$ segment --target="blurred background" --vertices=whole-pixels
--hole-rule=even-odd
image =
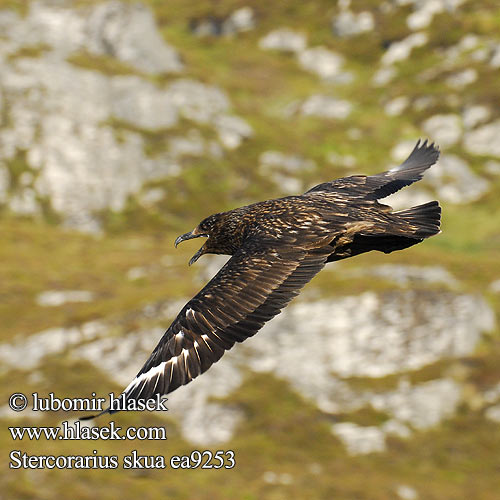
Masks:
[[[497,499],[500,491],[500,265],[500,6],[495,0],[223,1],[168,1],[0,0],[0,359],[2,440],[0,498],[97,498],[276,499]],[[6,402],[13,391],[74,398],[120,392],[134,376],[183,304],[218,270],[224,260],[206,256],[191,268],[186,265],[200,241],[173,248],[174,237],[191,229],[206,215],[264,199],[302,192],[315,184],[346,175],[380,172],[403,161],[421,136],[439,144],[442,157],[421,182],[387,199],[397,209],[438,198],[443,207],[442,234],[412,248],[391,255],[367,254],[328,266],[283,313],[249,341],[235,347],[199,379],[169,396],[169,413],[117,414],[114,419],[118,426],[166,426],[168,441],[13,441],[8,426],[55,426],[82,413],[10,411]],[[126,455],[132,452],[166,457],[167,469],[98,470],[10,469],[9,451],[15,449],[34,455]],[[235,450],[234,470],[171,470],[169,457],[196,450]],[[107,426],[109,416],[94,423]]]

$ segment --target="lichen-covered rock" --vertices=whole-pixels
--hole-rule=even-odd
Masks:
[[[251,339],[244,345],[253,352],[254,366],[290,380],[294,386],[301,387],[306,379],[309,394],[316,392],[313,387],[331,372],[344,377],[355,376],[366,376],[377,377],[397,372],[420,368],[445,356],[462,356],[472,352],[482,331],[490,331],[494,325],[494,314],[484,300],[476,296],[446,292],[420,291],[415,290],[377,295],[369,292],[356,297],[346,297],[335,300],[322,300],[314,302],[298,302],[290,306],[264,327],[257,340]],[[300,361],[303,353],[293,348],[307,329],[308,333],[308,355],[316,363],[305,364]],[[302,368],[299,373],[294,367],[300,364]]]
[[[477,80],[478,76],[477,71],[473,68],[468,68],[464,70],[451,75],[446,79],[446,83],[451,87],[459,90],[473,83]]]
[[[359,13],[355,13],[348,9],[344,9],[332,19],[332,25],[333,33],[340,37],[352,37],[362,33],[370,32],[374,29],[375,23],[374,18],[372,13],[368,11],[364,11]]]
[[[94,299],[94,295],[92,292],[84,290],[48,290],[37,295],[36,300],[38,305],[46,307],[56,307],[64,304],[68,302],[89,302]]]
[[[253,134],[253,130],[247,122],[241,118],[233,115],[220,115],[215,118],[214,123],[221,143],[228,149],[234,149],[241,145],[243,140],[250,138]]]
[[[192,33],[199,37],[214,37],[225,36],[229,37],[234,36],[241,32],[251,31],[254,28],[256,23],[254,11],[251,7],[247,6],[237,9],[228,16],[223,17],[219,16],[211,15],[203,17],[192,18],[189,23],[189,27]]]
[[[310,48],[300,52],[298,55],[298,60],[301,67],[306,70],[314,73],[326,80],[331,80],[340,75],[344,60],[342,56],[325,48],[326,47],[318,47]]]
[[[216,130],[221,144],[231,150],[252,135],[252,129],[244,120],[228,113],[230,109],[229,99],[222,90],[191,79],[178,79],[161,88],[138,76],[110,76],[73,65],[66,61],[62,52],[43,52],[37,57],[19,57],[4,63],[0,91],[3,97],[2,114],[6,121],[0,132],[0,159],[5,163],[23,153],[27,168],[38,171],[36,178],[32,175],[27,183],[20,177],[23,189],[9,195],[7,191],[9,176],[3,165],[0,184],[0,202],[7,203],[12,211],[24,214],[34,214],[40,211],[39,198],[46,199],[54,211],[62,216],[64,224],[87,231],[99,231],[100,225],[95,213],[104,210],[122,211],[129,195],[138,193],[145,181],[179,174],[179,142],[173,145],[174,153],[149,156],[144,152],[144,138],[140,131],[167,129],[177,125],[180,117],[212,127]],[[220,156],[222,149],[216,141],[203,146],[204,152],[212,156]],[[52,10],[46,15],[52,19]]]
[[[443,154],[440,158],[438,168],[431,169],[427,177],[428,181],[436,190],[438,198],[442,200],[457,204],[469,203],[480,199],[489,189],[489,183],[484,179],[475,174],[464,160],[456,155],[448,154]]]
[[[409,98],[406,96],[400,96],[388,101],[384,107],[385,113],[390,116],[397,116],[403,113],[406,108],[408,107],[409,103]]]
[[[354,455],[368,454],[375,452],[382,452],[386,449],[384,432],[378,426],[362,426],[349,422],[343,422],[332,425],[332,431],[343,443],[346,447],[349,454]]]
[[[407,18],[407,24],[410,29],[415,30],[426,28],[430,25],[435,15],[447,11],[449,15],[453,15],[457,9],[465,0],[404,0],[404,2],[398,2],[404,4],[413,4],[414,10]]]
[[[498,139],[500,136],[500,120],[495,121],[465,133],[463,140],[463,145],[467,152],[476,155],[480,155],[500,157],[500,142]]]
[[[280,29],[274,30],[259,40],[259,48],[266,50],[275,50],[285,52],[298,53],[306,48],[306,36],[302,33],[297,32],[287,28],[282,28]]]
[[[267,151],[262,153],[259,159],[259,172],[262,174],[271,178],[284,194],[295,194],[303,191],[303,184],[297,173],[312,170],[315,166],[315,162],[296,155],[288,155],[278,151]]]
[[[462,115],[463,124],[466,129],[470,129],[475,127],[480,124],[488,120],[491,114],[490,110],[487,106],[481,105],[472,105],[464,108]]]
[[[343,120],[348,117],[352,110],[352,105],[349,101],[319,94],[315,94],[307,98],[300,106],[300,113],[305,116],[314,116],[322,118]]]
[[[230,103],[226,94],[220,89],[213,86],[209,86],[195,80],[189,79],[179,79],[172,83],[168,88],[166,93],[171,102],[176,106],[183,117],[199,123],[209,123],[216,117],[221,114],[225,114],[229,111]]]
[[[428,37],[425,32],[418,32],[412,34],[400,41],[392,43],[382,57],[381,61],[383,65],[388,66],[400,61],[407,59],[414,48],[421,47],[427,43]]]
[[[440,266],[415,266],[395,264],[386,264],[368,268],[364,267],[347,272],[349,275],[358,276],[370,275],[396,283],[401,286],[423,284],[441,284],[453,288],[458,286],[459,282],[444,268]]]
[[[437,115],[434,115],[423,122],[422,127],[425,133],[429,135],[429,137],[443,148],[457,143],[461,137],[462,134],[461,121],[459,116],[454,114],[441,114]]]
[[[292,304],[255,336],[233,350],[196,381],[169,395],[169,415],[178,416],[185,437],[200,444],[208,444],[228,439],[243,415],[238,411],[210,400],[214,397],[223,397],[232,393],[240,385],[245,369],[268,372],[288,381],[295,390],[314,402],[324,412],[351,411],[370,405],[393,416],[395,420],[391,425],[382,426],[377,433],[406,436],[409,431],[404,429],[404,422],[416,428],[426,428],[451,415],[460,398],[460,387],[452,380],[444,379],[413,386],[403,383],[399,388],[385,392],[355,391],[338,376],[379,376],[419,368],[444,357],[468,355],[474,348],[481,332],[493,328],[493,313],[482,299],[470,295],[428,291],[414,292],[408,291],[376,295],[370,292],[359,296]],[[5,369],[22,366],[28,370],[37,368],[45,357],[67,350],[72,358],[87,360],[97,365],[119,384],[128,384],[164,332],[164,326],[120,335],[120,341],[106,335],[110,325],[94,322],[67,329],[55,328],[8,343],[0,344],[0,358]],[[179,311],[185,300],[167,302],[162,308],[153,308],[154,317],[165,323]],[[304,331],[308,336],[306,358],[303,346]],[[210,416],[218,416],[209,426]],[[106,356],[106,365],[100,362]],[[205,425],[187,425],[201,422]]]
[[[461,398],[461,389],[458,383],[450,379],[440,379],[413,386],[404,382],[394,391],[372,396],[371,405],[377,410],[387,412],[398,420],[409,424],[416,429],[427,429],[435,426],[443,420],[453,415]]]
[[[44,44],[62,56],[78,50],[85,50],[92,53],[114,57],[141,71],[155,73],[179,72],[183,66],[176,51],[163,40],[157,28],[152,12],[143,5],[121,2],[112,0],[98,5],[76,8],[71,8],[55,3],[37,1],[31,2],[26,18],[16,18],[15,22],[8,23],[6,33],[13,50],[23,46]]]
[[[165,91],[160,89],[138,77],[132,76],[118,76],[111,79],[111,92],[110,99],[112,116],[124,121],[136,127],[154,130],[172,127],[178,123],[178,110],[169,95]]]

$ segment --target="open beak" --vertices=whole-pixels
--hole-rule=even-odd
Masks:
[[[178,246],[177,245],[183,241],[200,237],[207,237],[210,235],[202,233],[196,233],[195,235],[194,231],[191,231],[180,236],[176,239],[174,244],[176,248]],[[197,261],[204,252],[203,250],[204,246],[204,244],[193,256],[189,262],[189,265],[191,265]]]
[[[209,235],[201,233],[194,234],[194,230],[190,232],[186,233],[177,237],[174,243],[175,247],[177,247],[179,243],[180,243],[187,240],[196,238],[201,237],[206,237]]]

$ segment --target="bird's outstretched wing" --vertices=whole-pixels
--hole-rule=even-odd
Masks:
[[[439,156],[439,150],[434,143],[429,144],[426,139],[423,143],[419,140],[407,159],[402,164],[397,167],[385,172],[370,176],[359,175],[347,177],[318,185],[309,190],[306,194],[322,192],[335,192],[348,190],[350,198],[358,197],[368,200],[377,200],[388,196],[396,192],[402,188],[419,180],[423,177],[424,172],[438,160]]]
[[[165,333],[147,361],[134,379],[123,392],[125,399],[146,400],[158,394],[166,394],[187,383],[205,371],[236,343],[254,335],[269,320],[281,311],[309,280],[322,269],[332,249],[328,245],[317,248],[295,246],[274,244],[257,240],[244,245],[238,250],[211,281],[192,299],[186,304]],[[115,413],[111,408],[104,412]]]

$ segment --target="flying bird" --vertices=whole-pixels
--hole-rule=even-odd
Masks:
[[[410,247],[440,232],[441,209],[437,200],[397,212],[378,201],[421,179],[425,170],[434,164],[439,156],[439,149],[426,141],[418,141],[408,158],[398,167],[373,176],[355,175],[320,184],[303,194],[264,201],[209,216],[191,231],[175,239],[175,246],[186,240],[202,237],[208,238],[191,259],[190,265],[206,253],[232,255],[230,259],[199,293],[185,305],[165,333],[142,368],[121,394],[125,400],[138,402],[171,392],[202,374],[236,343],[255,335],[265,323],[277,315],[326,264],[373,250],[388,253]],[[115,413],[113,407],[101,413]]]

